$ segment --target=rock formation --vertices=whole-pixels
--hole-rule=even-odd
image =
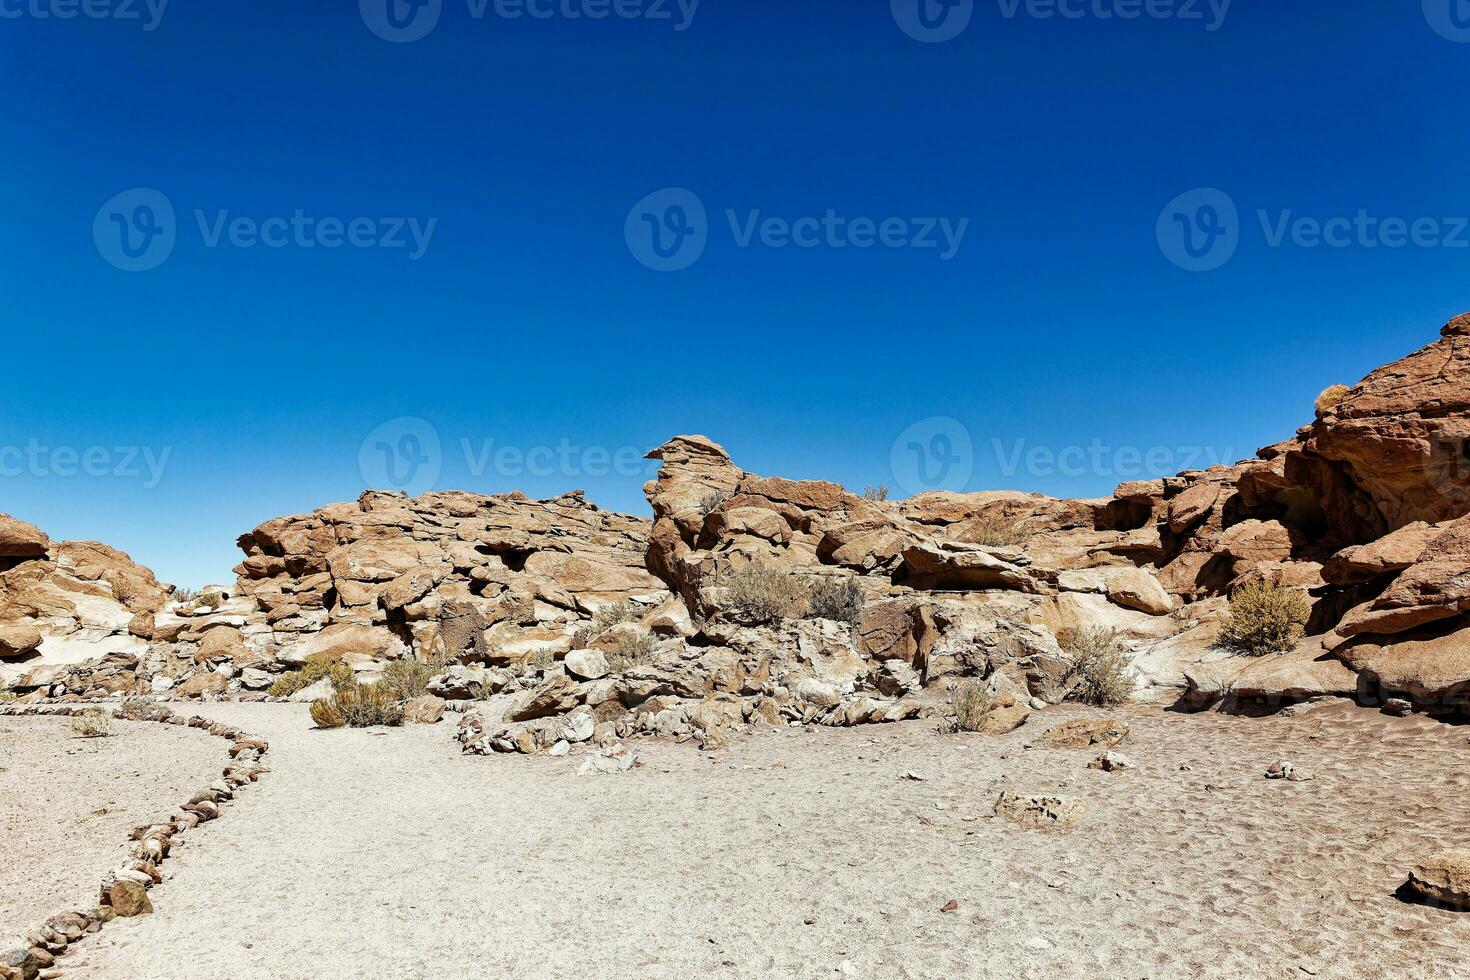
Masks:
[[[71,667],[114,655],[124,662],[143,656],[153,635],[152,615],[164,602],[169,590],[158,582],[151,571],[133,562],[126,554],[96,542],[53,542],[38,528],[14,518],[0,514],[0,688],[24,678],[29,686],[47,685]]]
[[[208,696],[264,690],[280,672],[319,654],[344,662],[370,681],[388,660],[409,656],[446,665],[430,692],[447,700],[488,699],[460,728],[467,751],[529,751],[650,731],[719,742],[731,726],[784,722],[854,724],[938,713],[947,677],[976,676],[1022,720],[1029,704],[1058,696],[1051,683],[1068,633],[1103,627],[1127,642],[1141,683],[1183,688],[1192,703],[1350,696],[1371,703],[1401,695],[1432,711],[1465,711],[1470,692],[1470,314],[1446,325],[1439,341],[1367,376],[1293,437],[1235,465],[1120,485],[1110,498],[1071,501],[1014,492],[930,493],[899,501],[869,499],[830,482],[762,477],[739,468],[721,446],[702,436],[678,436],[649,453],[663,465],[646,489],[653,521],[600,511],[576,493],[548,501],[447,492],[412,499],[385,492],[264,523],[239,540],[245,555],[235,585],[186,603],[168,601],[153,577],[102,545],[52,545],[32,526],[1,521],[0,656],[49,654],[66,621],[113,638],[99,672],[32,677],[20,689],[83,692],[98,682]],[[1243,658],[1216,643],[1231,592],[1256,580],[1301,591],[1312,605],[1306,640],[1283,655]],[[109,602],[109,619],[86,604],[93,597]]]

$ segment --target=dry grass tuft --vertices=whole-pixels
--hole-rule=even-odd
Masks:
[[[954,686],[950,692],[952,709],[958,730],[974,732],[982,730],[994,707],[994,702],[983,680],[965,680]]]
[[[607,604],[597,609],[590,623],[581,627],[573,634],[573,649],[584,649],[593,641],[615,625],[638,620],[642,614],[641,609],[631,601],[625,600],[621,602]]]
[[[1347,386],[1342,384],[1335,384],[1325,389],[1320,393],[1315,402],[1315,409],[1319,416],[1325,415],[1339,404],[1351,390]]]
[[[656,641],[651,634],[644,632],[635,635],[622,637],[606,655],[609,667],[614,672],[621,673],[641,665],[651,662],[653,653],[656,648]]]
[[[1065,628],[1057,631],[1057,639],[1068,657],[1068,663],[1063,668],[1051,668],[1050,682],[1052,690],[1043,692],[1043,699],[1050,700],[1046,695],[1065,690],[1064,698],[1098,706],[1112,706],[1129,702],[1135,687],[1129,671],[1130,660],[1124,644],[1117,631],[1101,627]]]
[[[769,623],[798,616],[807,604],[807,591],[801,578],[759,563],[752,563],[731,573],[721,584],[726,588],[730,607],[744,618],[756,623]]]
[[[271,697],[288,697],[326,677],[330,679],[334,687],[339,688],[353,682],[355,675],[351,668],[325,654],[309,656],[301,669],[285,673],[275,680],[267,692]]]
[[[383,678],[380,683],[399,700],[408,700],[428,694],[428,683],[445,669],[446,662],[436,658],[426,662],[411,657],[390,662],[384,669]]]
[[[1256,656],[1286,652],[1294,648],[1303,636],[1305,625],[1310,617],[1311,607],[1307,597],[1300,591],[1255,580],[1238,589],[1231,597],[1229,614],[1218,639],[1222,645]]]
[[[1034,534],[1022,521],[1005,518],[998,515],[983,515],[975,520],[968,535],[972,543],[982,545],[1020,547],[1025,545]]]
[[[112,717],[100,711],[90,710],[79,716],[72,716],[70,723],[71,730],[78,736],[84,738],[95,738],[108,737],[114,734]]]
[[[836,579],[828,577],[822,577],[813,582],[808,592],[805,617],[838,621],[856,625],[860,618],[865,601],[864,590],[855,578]]]
[[[339,688],[331,697],[313,702],[311,713],[320,728],[347,727],[400,726],[404,721],[403,707],[392,691],[382,684],[366,685],[353,683]]]

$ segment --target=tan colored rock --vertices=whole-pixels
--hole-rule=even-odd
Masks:
[[[35,526],[4,514],[0,514],[0,558],[34,558],[46,556],[51,541],[45,533]]]
[[[1121,744],[1128,736],[1131,730],[1126,723],[1117,718],[1076,718],[1060,723],[1047,730],[1042,737],[1042,742],[1049,747],[1060,749],[1075,749],[1096,746],[1111,747]]]
[[[1470,849],[1452,849],[1431,855],[1415,865],[1410,874],[1408,883],[1411,889],[1421,897],[1438,905],[1460,910],[1470,911]]]
[[[1062,830],[1074,828],[1087,810],[1086,804],[1075,798],[1049,796],[1021,796],[1009,790],[1002,792],[993,809],[996,815],[1024,829],[1041,830]]]
[[[107,894],[108,904],[118,917],[133,917],[152,913],[154,909],[145,887],[142,883],[132,880],[117,880],[108,889]]]
[[[414,724],[434,724],[441,720],[445,712],[446,704],[444,699],[431,694],[426,694],[412,699],[404,703],[404,717],[406,722]]]
[[[222,674],[214,672],[203,672],[194,675],[181,683],[174,688],[174,693],[181,697],[190,698],[199,698],[209,696],[219,696],[226,693],[228,686],[227,678]]]

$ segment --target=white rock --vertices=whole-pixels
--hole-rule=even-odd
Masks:
[[[579,743],[587,741],[592,738],[595,727],[595,720],[592,714],[586,711],[577,711],[565,717],[557,730],[556,735],[558,739],[573,743]]]
[[[564,667],[569,674],[583,680],[596,680],[602,678],[609,672],[610,668],[605,656],[601,651],[589,649],[572,650],[564,659]]]
[[[565,740],[558,741],[548,750],[547,754],[553,757],[562,757],[567,755],[570,750],[570,746]]]

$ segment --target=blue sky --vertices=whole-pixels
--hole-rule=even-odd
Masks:
[[[1375,2],[1189,4],[1070,0],[1065,18],[1044,2],[977,1],[954,38],[927,42],[912,0],[799,5],[771,0],[702,0],[688,17],[673,0],[558,0],[533,17],[473,0],[439,0],[438,19],[418,40],[390,42],[382,2],[232,4],[93,0],[89,17],[71,0],[0,0],[0,74],[5,84],[3,285],[4,385],[0,389],[0,506],[59,537],[104,539],[182,585],[229,579],[236,535],[271,517],[346,499],[395,475],[412,484],[547,496],[578,487],[607,507],[645,513],[637,455],[677,432],[706,432],[754,472],[889,486],[899,495],[933,484],[1101,496],[1122,480],[1248,455],[1309,421],[1315,394],[1431,341],[1439,324],[1470,306],[1463,84],[1470,53],[1470,10]],[[652,229],[676,245],[674,272],[653,269]],[[931,37],[961,25],[930,6]],[[1335,218],[1332,245],[1312,233]]]

